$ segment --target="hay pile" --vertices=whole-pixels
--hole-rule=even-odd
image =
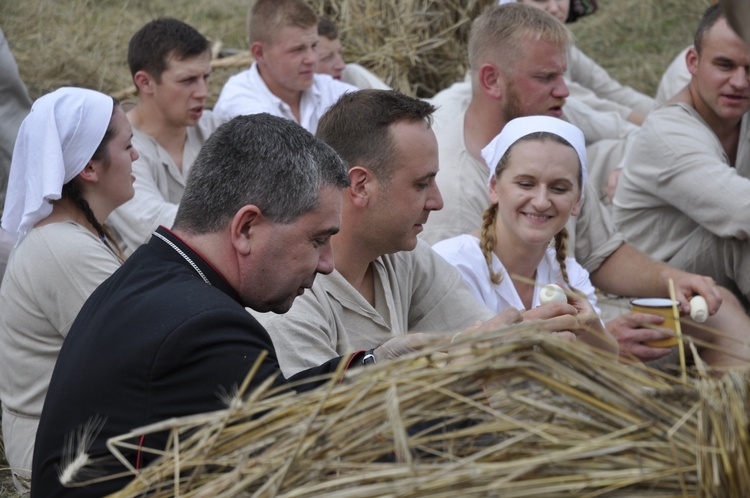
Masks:
[[[678,378],[641,367],[627,366],[594,352],[548,335],[534,335],[487,350],[474,345],[475,359],[436,367],[429,353],[350,372],[342,383],[337,380],[307,394],[272,397],[262,388],[251,394],[248,403],[235,402],[225,411],[167,421],[123,436],[111,446],[116,450],[137,440],[136,435],[170,429],[173,443],[163,456],[116,496],[194,496],[363,497],[386,496],[439,497],[501,495],[505,497],[536,496],[741,496],[750,486],[750,446],[748,442],[748,372],[731,372],[720,381],[693,375],[685,385]]]
[[[486,6],[495,4],[497,0],[373,0],[365,2],[358,0],[313,0],[319,11],[333,20],[339,28],[347,60],[356,61],[382,77],[390,86],[410,95],[429,97],[453,83],[462,79],[467,69],[467,41],[471,22]]]

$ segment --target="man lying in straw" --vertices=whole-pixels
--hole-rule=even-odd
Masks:
[[[225,409],[227,397],[246,391],[239,387],[255,364],[257,368],[249,388],[265,382],[285,385],[269,334],[244,308],[284,314],[314,281],[317,273],[329,274],[334,268],[330,238],[340,229],[342,189],[350,184],[345,165],[331,148],[289,120],[263,114],[239,117],[221,126],[207,141],[193,165],[172,230],[161,227],[86,301],[65,342],[55,368],[41,418],[34,452],[32,487],[34,496],[102,496],[122,487],[133,476],[107,452],[106,440],[137,427],[175,417]],[[143,467],[154,458],[142,448],[165,448],[165,433],[141,437],[136,447],[124,453],[130,467]],[[412,351],[436,340],[437,336],[413,335],[396,338],[382,346],[390,355]],[[346,367],[363,363],[364,351],[345,359],[338,357],[300,373],[294,380],[334,371],[342,360]],[[63,485],[98,477],[111,478],[90,486],[68,488]],[[76,472],[90,463],[95,474]],[[318,382],[310,382],[297,389],[314,388]],[[516,315],[509,313],[506,322],[516,321]],[[383,360],[381,351],[374,352],[374,359]],[[124,472],[114,481],[111,475]]]
[[[388,340],[415,331],[444,331],[461,330],[480,320],[488,320],[482,327],[491,329],[506,323],[509,315],[498,315],[476,300],[464,283],[459,272],[417,238],[431,212],[442,208],[442,198],[435,181],[438,170],[437,140],[431,129],[431,116],[435,108],[426,102],[393,91],[363,90],[343,95],[321,119],[317,134],[348,163],[350,186],[344,190],[341,232],[332,238],[335,268],[331,274],[317,279],[310,292],[296,301],[289,312],[283,316],[267,313],[257,317],[271,333],[283,372],[289,375],[348,352],[382,346],[376,350],[388,356]],[[576,308],[569,303],[554,303],[524,313],[524,320],[545,319],[548,330],[577,331]]]

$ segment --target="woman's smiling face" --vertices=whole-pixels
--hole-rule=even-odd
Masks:
[[[490,201],[498,206],[495,227],[498,243],[518,243],[531,247],[545,246],[565,225],[571,215],[579,214],[581,193],[580,177],[581,173],[578,155],[572,147],[553,140],[546,139],[520,140],[509,149],[508,163],[501,172],[492,179],[489,193]]]

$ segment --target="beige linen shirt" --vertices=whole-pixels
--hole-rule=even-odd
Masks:
[[[692,44],[684,49],[674,58],[665,71],[660,81],[655,98],[656,105],[662,105],[674,96],[690,83],[692,76],[687,68],[686,55]]]
[[[496,315],[476,299],[465,285],[459,272],[437,254],[423,241],[419,241],[415,250],[384,255],[371,263],[374,273],[376,294],[374,308],[337,270],[329,275],[318,275],[312,288],[296,299],[290,311],[282,314],[251,312],[270,333],[283,373],[287,377],[304,369],[318,365],[334,357],[359,350],[374,348],[395,336],[421,331],[461,331],[478,320],[485,321]]]
[[[444,209],[431,213],[421,237],[431,244],[455,236],[471,232],[480,227],[483,213],[489,205],[488,192],[489,169],[486,164],[475,159],[469,154],[465,144],[463,127],[466,111],[471,100],[470,83],[458,83],[436,96],[432,103],[439,107],[434,116],[434,131],[438,139],[440,169],[436,179],[444,201]],[[575,248],[575,259],[590,272],[594,272],[625,240],[615,229],[609,214],[597,199],[597,193],[588,185],[579,217],[571,217],[568,225],[570,246]]]
[[[12,253],[0,290],[0,396],[3,412],[3,435],[7,459],[13,468],[30,469],[35,436],[45,397],[59,351],[79,311],[92,292],[121,265],[120,261],[102,242],[87,229],[73,222],[59,222],[32,229]]]
[[[184,192],[186,180],[190,169],[205,141],[226,119],[206,110],[196,126],[187,127],[187,138],[184,146],[182,171],[177,166],[169,153],[151,136],[133,127],[133,145],[139,153],[139,158],[133,164],[135,196],[131,200],[114,210],[107,220],[108,224],[114,227],[124,243],[123,251],[128,255],[149,239],[152,232],[160,225],[172,227],[178,206]]]
[[[750,233],[750,116],[747,112],[742,120],[736,163],[732,166],[717,137],[693,107],[683,103],[668,105],[653,112],[647,119],[625,160],[625,169],[620,177],[614,201],[613,216],[618,227],[633,245],[656,259],[669,261],[700,227],[718,237],[747,240]]]

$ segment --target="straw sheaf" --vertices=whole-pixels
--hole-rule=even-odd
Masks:
[[[242,402],[235,398],[227,410],[162,422],[109,441],[116,454],[142,434],[170,430],[169,448],[154,451],[163,455],[117,496],[201,496],[358,497],[381,496],[439,497],[470,496],[636,496],[739,496],[748,488],[748,372],[732,372],[719,381],[692,375],[684,385],[677,377],[645,368],[625,365],[586,347],[526,330],[526,338],[488,348],[479,343],[454,345],[447,357],[429,352],[338,375],[323,387],[301,395],[287,393],[276,396],[263,386]],[[474,355],[466,361],[468,346]]]
[[[471,22],[487,6],[495,4],[497,0],[376,0],[364,2],[356,0],[317,0],[312,2],[320,12],[330,17],[338,26],[348,60],[357,61],[383,78],[390,86],[410,95],[429,97],[464,77],[467,69],[467,42]]]

